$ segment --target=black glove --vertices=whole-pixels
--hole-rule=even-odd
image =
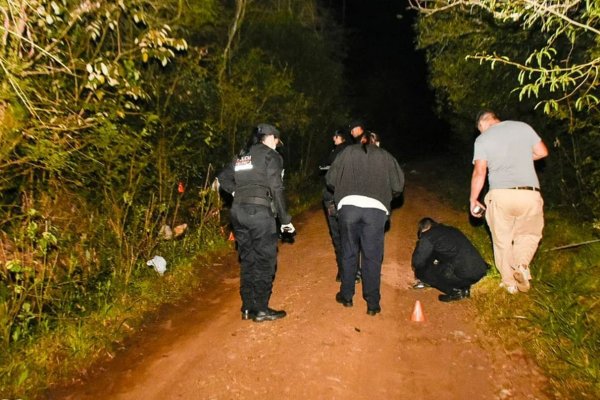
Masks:
[[[295,240],[296,231],[284,230],[282,230],[279,234],[279,239],[284,243],[288,243],[292,244],[296,241]]]

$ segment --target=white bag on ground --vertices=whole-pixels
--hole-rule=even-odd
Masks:
[[[157,273],[162,276],[166,270],[166,261],[163,257],[159,256],[154,256],[151,260],[147,261],[147,266],[152,266]]]

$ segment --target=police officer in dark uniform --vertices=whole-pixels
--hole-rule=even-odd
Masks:
[[[470,287],[485,275],[489,267],[485,262],[477,250],[463,233],[456,228],[438,223],[430,218],[426,217],[419,222],[418,231],[418,241],[412,256],[412,262],[416,277],[426,284],[436,288],[445,293],[439,296],[439,300],[446,302],[455,301],[470,297]]]
[[[333,192],[325,185],[323,192],[323,204],[327,218],[328,225],[331,238],[335,253],[338,270],[336,277],[336,282],[341,282],[342,260],[342,251],[340,234],[336,207]],[[339,129],[334,132],[333,139],[334,147],[326,159],[322,162],[319,168],[323,174],[327,172],[336,158],[347,146],[353,142],[352,137],[345,130]],[[357,272],[357,280],[360,280],[360,272]]]
[[[276,222],[276,218],[280,220],[282,232],[294,233],[295,229],[288,214],[284,197],[283,174],[283,159],[275,149],[280,144],[280,133],[274,126],[267,124],[259,124],[255,129],[251,139],[246,148],[238,155],[234,161],[219,174],[218,178],[220,186],[223,190],[233,195],[233,202],[231,210],[231,219],[236,239],[241,267],[240,286],[242,320],[251,319],[256,322],[271,321],[285,317],[287,312],[269,308],[269,301],[272,291],[276,268],[278,234]]]

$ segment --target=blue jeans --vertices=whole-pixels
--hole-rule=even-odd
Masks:
[[[343,298],[349,300],[353,298],[355,291],[355,278],[360,253],[361,258],[363,298],[367,302],[368,308],[379,308],[380,299],[381,267],[383,258],[385,225],[388,218],[384,211],[372,208],[364,208],[348,205],[344,205],[339,211],[338,215],[342,248],[342,279],[340,291]]]

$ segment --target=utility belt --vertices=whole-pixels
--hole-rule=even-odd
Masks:
[[[266,206],[267,207],[272,208],[272,202],[268,199],[260,197],[247,196],[249,197],[238,198],[234,197],[234,201],[239,204],[249,204]]]

